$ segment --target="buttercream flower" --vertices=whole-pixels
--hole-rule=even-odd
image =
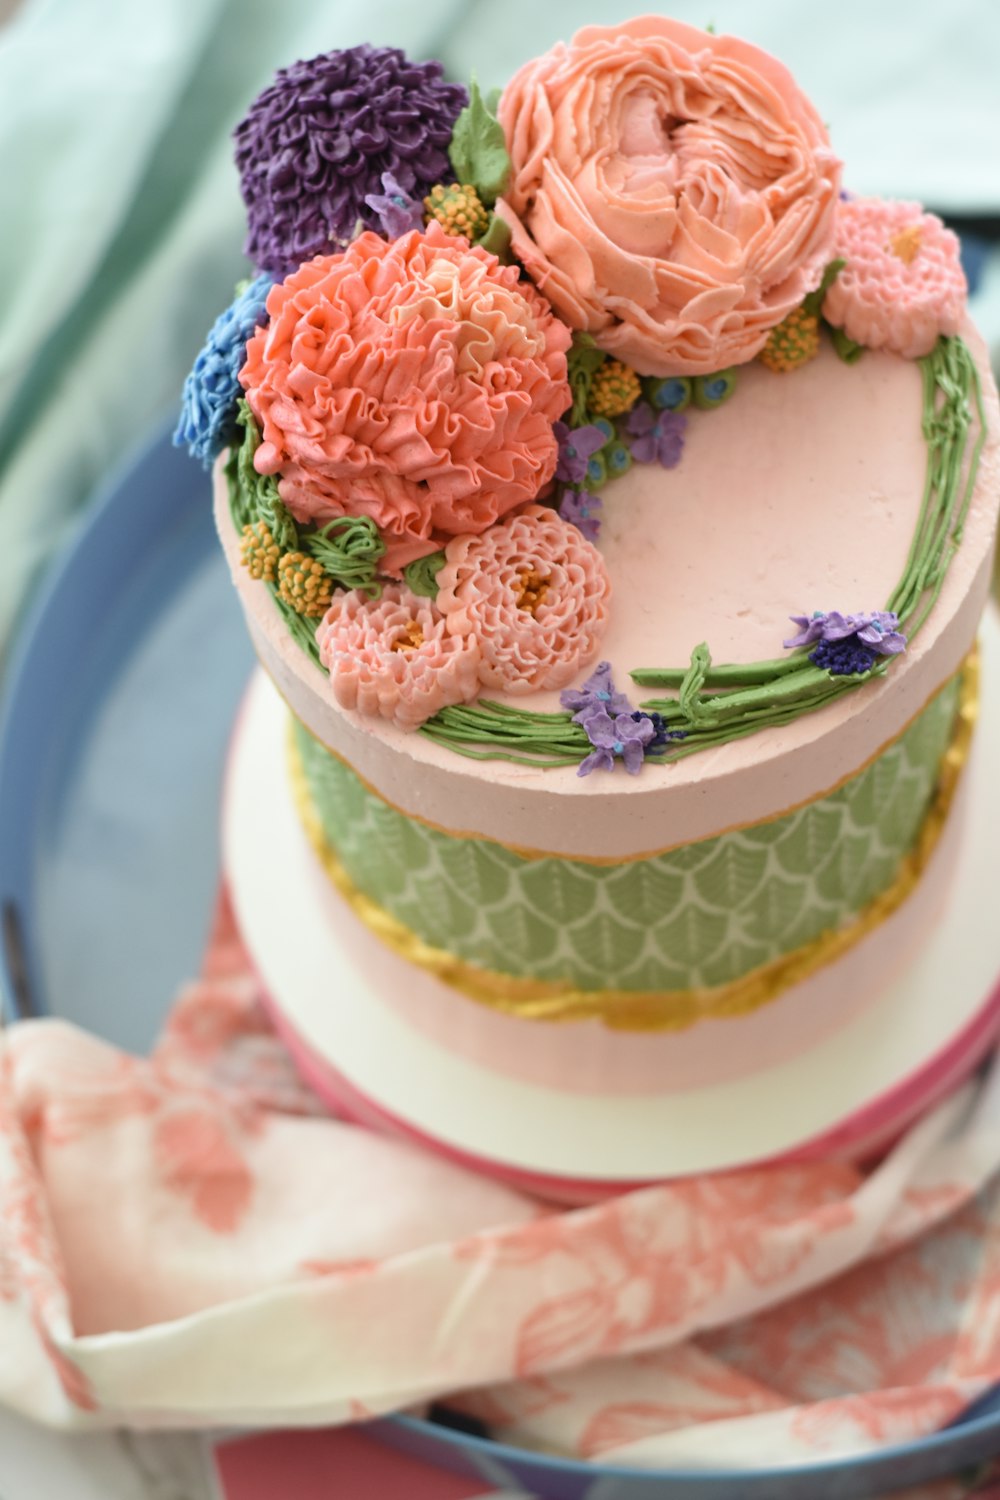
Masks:
[[[257,265],[281,277],[305,260],[353,237],[358,226],[381,227],[380,212],[368,202],[390,173],[401,193],[419,199],[450,169],[447,151],[455,121],[468,96],[465,87],[444,82],[440,62],[413,63],[398,49],[365,45],[306,59],[278,72],[273,83],[259,95],[234,133],[240,184],[248,215],[247,255]]]
[[[827,321],[857,343],[870,348],[885,348],[906,358],[917,358],[930,352],[939,335],[954,335],[959,331],[967,299],[967,284],[960,260],[958,237],[917,203],[853,197],[837,207],[835,255],[846,262],[826,292],[822,312]]]
[[[879,654],[892,655],[904,652],[907,638],[898,630],[899,620],[895,612],[881,611],[846,614],[836,611],[816,611],[810,614],[789,617],[800,629],[795,636],[782,642],[786,649],[793,649],[820,641],[833,642],[855,635]]]
[[[590,27],[522,68],[504,91],[499,107],[513,165],[509,189],[496,209],[511,227],[513,250],[538,286],[573,328],[590,332],[600,347],[647,375],[702,374],[748,361],[762,349],[770,329],[785,318],[818,283],[830,255],[841,170],[818,115],[782,65],[741,39],[709,34],[664,17],[648,16],[617,27]]]
[[[579,688],[566,689],[560,695],[561,706],[572,713],[576,722],[582,723],[585,717],[595,712],[601,711],[613,715],[628,714],[633,711],[633,706],[626,695],[616,690],[612,675],[612,667],[610,661],[602,661],[595,670]]]
[[[625,712],[612,717],[604,708],[591,712],[582,722],[593,749],[581,762],[577,774],[584,777],[596,769],[613,770],[616,757],[621,759],[628,773],[634,775],[641,770],[647,747],[657,733],[656,728],[649,717],[640,713]]]
[[[222,448],[235,439],[237,431],[237,405],[240,394],[239,371],[245,360],[247,342],[257,327],[267,323],[266,298],[272,283],[271,275],[263,274],[243,287],[230,306],[215,321],[184,385],[180,418],[172,440],[175,446],[187,446],[190,453],[208,467]]]
[[[601,522],[603,518],[603,502],[600,497],[588,491],[569,488],[564,491],[559,503],[558,511],[562,519],[575,525],[589,541],[596,542],[600,532]]]
[[[545,688],[564,688],[597,651],[608,620],[611,586],[600,553],[571,525],[548,508],[531,506],[477,536],[457,537],[446,546],[446,562],[438,575],[437,607],[445,614],[449,630],[460,636],[475,635],[480,646],[480,680],[487,686],[518,694]]]
[[[895,612],[881,611],[845,615],[837,611],[825,612],[817,611],[812,614],[789,617],[800,628],[796,635],[783,643],[788,650],[814,644],[808,660],[833,676],[857,675],[870,671],[879,656],[895,656],[905,651],[908,638],[898,629],[899,619]]]
[[[321,660],[328,671],[335,699],[342,707],[389,720],[404,730],[413,730],[443,707],[473,700],[479,690],[479,647],[473,636],[446,629],[446,620],[431,599],[415,595],[403,584],[387,583],[376,600],[360,589],[336,596],[315,632]]]
[[[396,238],[409,231],[423,229],[424,219],[422,205],[419,200],[410,197],[396,180],[391,172],[383,172],[381,179],[382,193],[373,192],[366,195],[365,202],[377,217],[377,226],[387,238]]]
[[[589,459],[608,443],[608,434],[592,423],[575,428],[560,420],[553,425],[558,444],[558,461],[555,473],[556,479],[569,484],[580,484],[586,479]]]
[[[629,415],[624,426],[632,439],[630,447],[633,457],[640,462],[658,462],[662,467],[673,468],[679,463],[683,450],[688,419],[684,413],[668,409],[658,411],[646,402],[640,402]]]
[[[391,572],[440,547],[442,538],[481,531],[510,509],[534,498],[554,473],[558,453],[552,424],[571,402],[565,363],[570,334],[537,292],[489,253],[448,235],[434,222],[421,234],[414,231],[392,242],[364,233],[341,254],[315,258],[272,289],[268,301],[271,323],[266,335],[251,339],[240,378],[264,436],[253,458],[259,473],[279,473],[279,494],[297,520],[322,522],[346,514],[371,516],[388,546],[384,566]]]

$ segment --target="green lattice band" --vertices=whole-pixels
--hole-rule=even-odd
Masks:
[[[496,843],[431,827],[388,805],[302,727],[294,727],[296,747],[319,829],[355,889],[424,943],[484,970],[570,985],[581,990],[678,991],[727,985],[849,923],[891,884],[923,827],[956,722],[960,683],[956,677],[943,688],[900,737],[863,771],[829,795],[770,821],[621,865],[594,864],[562,857],[531,857]]]

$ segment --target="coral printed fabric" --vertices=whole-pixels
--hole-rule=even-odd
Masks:
[[[349,1422],[444,1395],[507,1438],[589,1459],[641,1464],[748,1463],[861,1452],[939,1428],[1000,1376],[1000,1188],[991,1180],[1000,1157],[1000,1074],[968,1087],[911,1130],[881,1165],[866,1176],[843,1164],[782,1166],[646,1189],[588,1208],[562,1212],[411,1146],[329,1118],[299,1078],[268,1024],[224,906],[203,978],[179,997],[154,1056],[136,1060],[60,1021],[20,1023],[0,1039],[0,1400],[56,1424],[306,1425]]]

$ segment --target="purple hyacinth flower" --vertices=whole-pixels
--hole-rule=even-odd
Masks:
[[[317,254],[330,254],[352,240],[358,227],[380,227],[379,215],[366,200],[377,195],[387,172],[407,197],[421,199],[439,180],[451,181],[448,150],[455,122],[469,95],[463,86],[445,82],[440,62],[412,62],[400,49],[365,44],[304,60],[278,72],[273,83],[258,96],[234,133],[236,163],[248,216],[246,252],[257,266],[281,278]]]
[[[625,425],[632,440],[630,446],[633,457],[640,462],[657,462],[665,468],[673,468],[678,464],[682,455],[687,424],[686,414],[670,410],[657,411],[648,402],[640,402],[630,412]]]
[[[563,494],[559,507],[559,514],[562,519],[576,526],[588,540],[595,542],[599,536],[603,506],[601,498],[585,490],[567,489]]]
[[[906,650],[906,636],[900,632],[898,616],[889,610],[845,615],[837,611],[816,611],[811,615],[790,616],[791,621],[799,627],[798,634],[782,642],[788,650],[817,643],[832,643],[855,638],[876,655],[896,655]]]
[[[596,711],[614,715],[632,713],[632,706],[626,695],[617,692],[613,684],[611,663],[604,660],[580,687],[563,690],[559,697],[562,707],[574,714],[574,721],[582,724],[585,716]]]
[[[390,171],[382,172],[382,193],[369,193],[365,198],[365,203],[379,219],[382,232],[388,239],[395,239],[412,230],[422,230],[424,226],[423,208],[420,201],[409,196]]]
[[[898,630],[899,620],[895,612],[882,611],[870,614],[864,618],[867,623],[858,627],[856,632],[859,640],[872,648],[880,655],[894,655],[905,651],[907,642],[905,635]]]
[[[644,762],[646,747],[656,734],[654,726],[648,717],[641,715],[636,717],[630,712],[616,714],[613,718],[602,706],[579,718],[594,749],[580,764],[577,775],[584,776],[597,769],[613,770],[615,759],[620,757],[630,775],[638,774]]]
[[[589,459],[608,442],[607,434],[595,425],[590,424],[571,429],[565,422],[557,421],[552,425],[559,447],[559,454],[555,476],[557,480],[569,485],[580,485],[586,478]]]

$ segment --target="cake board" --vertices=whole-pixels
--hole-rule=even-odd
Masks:
[[[1000,624],[992,613],[983,624],[983,714],[953,819],[935,859],[948,857],[947,839],[963,835],[946,909],[927,946],[877,999],[813,1047],[768,1070],[714,1086],[657,1093],[580,1093],[534,1085],[482,1066],[413,1025],[399,996],[416,999],[431,980],[377,943],[334,890],[303,832],[287,775],[287,710],[262,671],[252,681],[235,730],[223,799],[223,862],[239,922],[280,1026],[307,1077],[334,1109],[370,1125],[402,1132],[476,1168],[563,1201],[585,1201],[640,1183],[779,1160],[836,1157],[862,1160],[888,1144],[900,1131],[976,1067],[1000,1028],[1000,935],[992,918],[996,827],[1000,825],[1000,793],[988,771],[1000,752]],[[962,798],[975,810],[961,827]]]
[[[0,900],[6,916],[0,954],[0,1003],[5,1019],[47,1013],[71,1020],[120,1046],[144,1051],[156,1037],[174,989],[194,972],[207,933],[218,870],[217,810],[226,744],[250,662],[245,633],[214,538],[202,477],[164,435],[126,459],[89,507],[83,526],[36,593],[9,663],[0,717]],[[737,1491],[748,1500],[796,1500],[824,1492],[859,1498],[953,1473],[993,1455],[1000,1444],[1000,1403],[987,1395],[955,1425],[925,1438],[855,1458],[737,1472],[721,1469],[635,1471],[530,1452],[404,1414],[381,1420],[370,1429],[382,1441],[461,1474],[481,1476],[487,1489],[500,1478],[548,1500],[625,1500],[672,1495],[722,1500]],[[66,618],[91,645],[76,691],[65,670]]]

